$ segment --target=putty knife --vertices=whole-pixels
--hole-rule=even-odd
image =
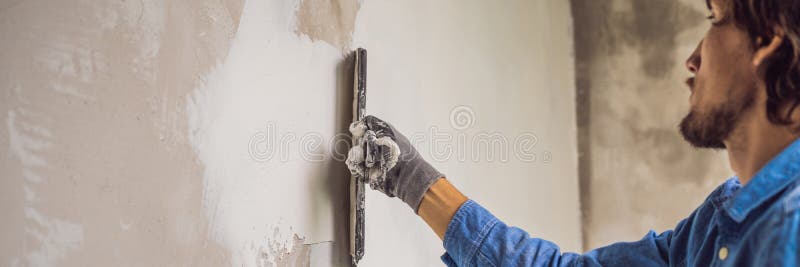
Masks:
[[[364,246],[365,206],[365,188],[364,177],[359,177],[352,174],[350,189],[350,251],[353,265],[356,266],[364,254]],[[354,79],[353,122],[363,119],[365,115],[366,99],[366,50],[362,48],[358,48],[355,52]],[[352,140],[354,145],[358,140]]]

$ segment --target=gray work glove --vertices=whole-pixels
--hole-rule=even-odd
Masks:
[[[408,139],[388,123],[373,116],[367,116],[360,121],[353,123],[350,128],[354,141],[346,162],[352,174],[369,183],[371,188],[384,193],[390,197],[398,197],[407,204],[416,212],[425,193],[433,183],[444,176],[423,159],[416,149],[411,144]]]

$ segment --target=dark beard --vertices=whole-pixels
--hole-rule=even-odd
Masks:
[[[724,141],[728,138],[737,125],[743,113],[751,107],[754,101],[752,94],[742,97],[740,101],[733,103],[729,102],[718,108],[712,109],[707,115],[702,116],[693,110],[680,122],[680,131],[686,141],[695,147],[700,148],[725,149]]]

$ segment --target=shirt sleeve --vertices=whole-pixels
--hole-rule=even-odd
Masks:
[[[444,245],[446,252],[441,258],[447,266],[664,266],[668,265],[670,241],[673,231],[667,231],[661,234],[651,231],[642,239],[635,242],[623,242],[617,243],[590,251],[584,254],[572,253],[563,253],[557,245],[549,241],[537,238],[531,238],[528,233],[518,228],[506,225],[474,201],[469,200],[460,207],[449,224],[444,239]]]

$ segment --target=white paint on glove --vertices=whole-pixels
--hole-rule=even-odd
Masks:
[[[352,174],[363,179],[372,186],[382,184],[388,172],[397,164],[400,154],[400,149],[397,143],[387,136],[375,138],[375,134],[372,130],[367,130],[367,126],[362,122],[356,122],[350,125],[350,131],[353,137],[353,146],[348,153],[348,157],[345,162]],[[382,155],[375,155],[369,159],[369,164],[366,163],[368,157],[367,152],[368,148],[371,151],[379,151]]]

